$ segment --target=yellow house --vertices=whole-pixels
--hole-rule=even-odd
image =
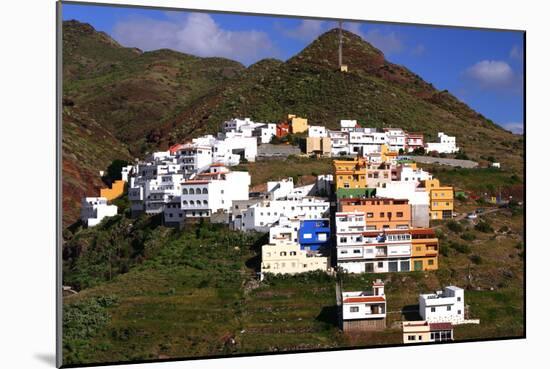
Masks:
[[[333,171],[336,190],[343,188],[349,189],[358,188],[358,189],[367,188],[366,163],[365,159],[361,158],[357,158],[353,160],[333,160]]]
[[[319,255],[314,252],[301,249],[299,244],[295,242],[283,240],[279,240],[274,243],[268,244],[262,246],[262,251],[261,274],[263,279],[264,273],[283,274],[294,274],[318,270],[327,271],[329,263],[328,257]]]
[[[430,203],[430,219],[434,220],[441,219],[451,219],[454,207],[454,196],[453,187],[449,186],[441,186],[438,179],[424,180],[424,186],[429,193]]]
[[[308,120],[305,118],[300,118],[293,114],[288,114],[288,120],[290,124],[291,129],[291,133],[296,134],[294,133],[299,133],[306,132],[309,128],[308,124]]]
[[[453,326],[450,322],[430,323],[426,321],[404,321],[402,325],[403,333],[403,344],[409,344],[431,342],[451,341],[454,339],[453,334]]]
[[[414,228],[410,230],[412,247],[411,256],[411,270],[416,271],[423,271],[438,270],[438,255],[439,243],[434,230],[429,228]]]
[[[392,152],[387,144],[383,144],[380,149],[381,161],[385,163],[395,163],[397,159],[398,153],[399,152],[393,151]]]
[[[111,188],[104,188],[100,189],[100,197],[104,197],[109,201],[116,199],[124,193],[125,181],[121,180],[117,180],[112,184]]]

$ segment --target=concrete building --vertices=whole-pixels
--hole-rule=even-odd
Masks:
[[[452,324],[447,322],[437,323],[430,323],[426,321],[408,321],[403,323],[403,344],[410,344],[432,342],[442,342],[454,340],[453,333],[453,328]]]
[[[315,219],[322,219],[327,216],[330,204],[325,199],[307,196],[301,199],[283,200],[263,200],[251,206],[243,212],[240,219],[236,221],[236,228],[246,231],[253,230],[264,232],[268,232],[270,228],[278,222],[280,218]]]
[[[299,244],[295,242],[283,240],[268,244],[262,246],[261,279],[263,279],[265,273],[280,274],[294,274],[315,271],[328,271],[329,261],[328,257],[314,251],[302,250]]]
[[[439,132],[438,135],[439,142],[431,143],[426,143],[426,152],[432,152],[434,151],[440,153],[455,153],[459,151],[459,149],[456,145],[456,138],[453,136],[449,136],[442,132]]]
[[[293,114],[288,114],[288,119],[290,126],[290,132],[294,134],[306,132],[308,129],[308,120],[305,118],[300,118]]]
[[[340,120],[340,130],[343,132],[351,132],[360,127],[357,122],[356,120]]]
[[[415,149],[424,148],[424,138],[423,134],[417,133],[408,133],[410,132],[406,133],[406,152],[413,152]]]
[[[364,189],[367,188],[366,173],[367,162],[362,158],[358,158],[353,160],[333,160],[333,171],[336,190],[343,188],[347,189],[352,188]]]
[[[464,290],[461,288],[453,286],[448,286],[442,291],[437,291],[434,293],[419,295],[419,312],[423,320],[431,323],[448,322],[454,324],[460,324],[464,323]]]
[[[388,183],[384,183],[381,187],[376,187],[376,196],[383,198],[392,198],[407,199],[411,207],[411,225],[414,227],[420,227],[425,228],[429,227],[429,219],[430,221],[429,210],[430,203],[429,192],[424,188],[419,186],[418,182],[408,181],[393,181]]]
[[[431,220],[451,219],[454,209],[454,194],[453,187],[449,186],[441,186],[439,179],[428,179],[421,182],[421,186],[429,193],[430,203],[429,215]]]
[[[213,164],[205,171],[198,174],[192,179],[187,179],[181,183],[181,189],[178,196],[171,199],[170,203],[164,210],[164,220],[167,225],[179,224],[187,218],[211,217],[214,212],[222,212],[227,213],[232,207],[233,201],[249,199],[250,175],[246,172],[229,171],[225,166],[218,164]]]
[[[306,219],[304,220],[300,220],[300,224],[298,234],[300,248],[304,250],[316,251],[324,248],[328,248],[330,240],[331,232],[329,223],[329,219]]]
[[[328,135],[331,141],[331,151],[333,157],[345,156],[350,154],[349,145],[349,136],[347,132],[329,130]]]
[[[269,243],[272,244],[282,241],[298,243],[298,231],[300,227],[300,220],[296,218],[290,219],[284,217],[279,219],[279,221],[269,229]]]
[[[105,217],[109,217],[113,216],[117,214],[117,206],[113,205],[109,205],[106,198],[102,197],[84,197],[81,202],[81,207],[80,218],[83,224],[84,224],[88,227],[93,227],[100,223]]]
[[[387,144],[389,145],[391,151],[400,152],[405,152],[407,143],[407,135],[402,129],[398,128],[385,128],[384,131],[387,134],[388,140]]]
[[[348,198],[339,199],[339,210],[342,212],[363,212],[366,216],[366,230],[402,229],[408,229],[412,225],[411,216],[411,208],[407,199],[373,198],[362,198],[358,199]]]
[[[377,273],[411,271],[411,236],[408,229],[398,230],[370,231],[366,230],[365,212],[337,212],[335,216],[336,242],[336,251],[337,265],[349,273]]]
[[[191,172],[196,171],[209,165],[213,162],[212,151],[212,147],[209,145],[204,145],[194,144],[189,143],[178,147],[176,152],[177,158],[177,162],[181,164],[182,169],[187,172]]]
[[[306,137],[306,155],[314,155],[318,157],[330,157],[332,154],[331,138],[327,137]]]
[[[328,130],[323,126],[309,126],[308,131],[308,137],[312,137],[319,138],[328,137]]]
[[[413,271],[429,271],[438,269],[438,261],[439,243],[434,230],[429,228],[415,228],[410,230],[412,242],[411,247],[411,266]]]
[[[384,289],[384,283],[379,280],[373,282],[373,287],[372,291],[363,291],[343,292],[339,301],[340,305],[340,324],[344,332],[381,330],[386,328],[386,299]]]

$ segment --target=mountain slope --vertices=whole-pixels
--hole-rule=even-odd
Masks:
[[[165,149],[170,145],[200,134],[216,132],[223,121],[235,117],[250,117],[255,120],[276,122],[293,113],[309,118],[311,124],[336,128],[340,119],[357,119],[363,126],[380,127],[400,127],[410,131],[423,132],[427,140],[435,140],[438,130],[457,136],[458,144],[474,159],[491,156],[521,176],[523,172],[523,137],[514,135],[491,122],[446,91],[439,91],[407,68],[388,62],[382,52],[351,32],[344,31],[343,55],[350,72],[342,73],[337,70],[338,30],[328,31],[286,62],[273,59],[262,60],[247,68],[237,62],[221,58],[201,58],[169,50],[146,52],[121,46],[107,35],[76,21],[68,21],[63,24],[64,56],[64,136],[80,144],[65,144],[64,157],[72,158],[82,151],[102,153],[95,156],[64,162],[66,180],[87,191],[98,186],[97,173],[115,159],[132,159],[158,148]],[[69,192],[70,203],[75,205],[82,190]],[[66,217],[66,223],[76,220],[74,215]],[[92,134],[84,134],[83,123]]]

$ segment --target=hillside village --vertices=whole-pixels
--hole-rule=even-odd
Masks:
[[[233,119],[224,123],[217,136],[208,135],[195,138],[188,142],[171,146],[167,151],[154,152],[145,160],[123,167],[118,180],[114,181],[111,187],[102,189],[99,197],[82,198],[81,222],[89,227],[97,226],[103,219],[117,214],[117,206],[109,203],[127,192],[131,215],[161,215],[164,225],[180,228],[201,219],[224,224],[231,229],[244,232],[253,231],[269,234],[269,242],[261,247],[261,266],[257,276],[261,280],[269,274],[295,274],[314,271],[329,273],[375,273],[438,270],[439,241],[430,223],[435,220],[452,219],[454,215],[454,191],[403,154],[420,151],[456,154],[459,150],[455,138],[438,132],[439,142],[424,142],[423,134],[406,132],[395,127],[382,130],[361,127],[355,120],[341,120],[341,130],[330,130],[322,126],[310,126],[305,118],[288,115],[286,123],[260,123],[247,119]],[[259,146],[296,134],[306,134],[304,156],[315,157],[333,157],[333,172],[319,175],[312,184],[297,187],[292,177],[267,182],[266,192],[250,192],[251,178],[249,172],[230,169],[244,162],[257,161]],[[421,320],[403,324],[404,343],[414,343],[417,337],[425,342],[452,340],[452,324],[480,323],[464,319],[464,300],[462,289],[452,286],[433,295],[419,295]],[[381,330],[386,327],[386,304],[383,281],[376,280],[371,291],[337,291],[341,328],[345,331]]]

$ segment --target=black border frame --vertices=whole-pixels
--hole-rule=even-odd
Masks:
[[[87,2],[68,0],[58,0],[56,5],[56,152],[56,269],[56,367],[63,368],[97,367],[115,365],[140,364],[234,358],[245,357],[258,357],[262,356],[315,353],[387,348],[393,347],[408,348],[430,345],[441,345],[518,340],[527,338],[527,281],[527,226],[526,196],[527,190],[527,143],[526,101],[527,90],[526,81],[527,71],[527,31],[518,29],[494,28],[467,26],[415,23],[371,20],[367,19],[343,19],[331,17],[323,17],[299,15],[261,13],[234,11],[220,11],[216,10],[145,5],[119,4],[112,4],[96,2]],[[523,215],[524,219],[523,232],[524,245],[523,292],[524,297],[523,312],[523,334],[519,336],[471,339],[457,341],[416,343],[412,345],[398,344],[339,347],[323,349],[293,350],[274,352],[242,353],[237,354],[200,356],[176,358],[91,363],[63,365],[62,323],[63,318],[62,271],[62,131],[62,96],[63,90],[62,29],[62,8],[64,4],[73,5],[148,9],[152,10],[181,11],[204,13],[243,15],[304,19],[357,22],[365,22],[377,24],[385,24],[428,27],[511,32],[521,32],[523,36],[523,157],[523,176],[524,193],[523,200]]]

